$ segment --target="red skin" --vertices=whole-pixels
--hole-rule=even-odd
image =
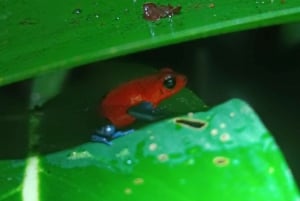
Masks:
[[[168,68],[165,68],[160,71],[154,74],[127,82],[114,89],[105,97],[100,106],[100,110],[101,114],[109,120],[112,124],[118,128],[124,127],[132,124],[135,120],[135,118],[126,113],[129,108],[138,104],[145,101],[151,102],[155,108],[161,101],[171,96],[176,93],[184,87],[185,87],[187,80],[185,76],[177,73]],[[170,75],[176,78],[176,84],[174,88],[170,89],[166,88],[163,83],[167,75]]]

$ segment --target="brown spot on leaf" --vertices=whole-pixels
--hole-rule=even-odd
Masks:
[[[157,5],[154,3],[148,2],[150,3],[144,3],[143,7],[143,11],[144,17],[146,20],[153,21],[159,20],[161,18],[170,17],[174,15],[179,13],[181,9],[181,6],[171,6],[170,4],[166,6],[164,5]]]
[[[205,126],[206,124],[205,122],[192,120],[184,119],[176,119],[176,123],[181,124],[182,124],[192,127],[197,128],[201,128]]]

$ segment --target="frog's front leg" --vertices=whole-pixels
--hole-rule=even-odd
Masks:
[[[150,121],[155,121],[164,118],[169,115],[162,110],[161,109],[155,108],[151,102],[144,101],[142,102],[129,108],[127,112],[130,115],[134,117],[139,120]]]
[[[104,126],[99,129],[97,129],[95,134],[93,136],[92,134],[91,141],[94,142],[98,142],[103,143],[109,145],[113,144],[112,143],[111,141],[115,139],[129,134],[135,131],[133,130],[135,129],[131,129],[124,131],[117,131],[114,125],[109,124]]]

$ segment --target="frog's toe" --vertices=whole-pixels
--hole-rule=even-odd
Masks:
[[[125,136],[132,133],[133,131],[134,133],[134,129],[130,129],[131,130],[122,131],[118,131],[116,132],[112,135],[112,139],[115,139],[120,137]]]
[[[132,129],[124,131],[116,131],[116,130],[115,126],[111,125],[107,125],[100,128],[101,129],[96,130],[96,133],[91,137],[91,141],[94,142],[104,143],[105,144],[109,145],[113,144],[110,142],[115,139],[120,137],[125,136],[135,131]]]
[[[106,125],[102,127],[101,128],[96,130],[96,134],[103,136],[112,137],[116,131],[116,129],[114,125],[110,124]]]
[[[103,143],[108,145],[112,145],[112,141],[111,143],[106,137],[104,137],[97,135],[92,135],[91,140],[93,142]]]

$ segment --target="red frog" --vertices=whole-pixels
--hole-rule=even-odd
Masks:
[[[163,118],[164,114],[156,108],[160,102],[178,92],[186,85],[187,81],[186,77],[173,71],[171,68],[164,68],[154,74],[132,80],[117,87],[107,94],[101,103],[100,108],[101,114],[110,121],[113,125],[106,125],[97,131],[96,135],[93,135],[92,141],[100,141],[108,144],[111,140],[124,135],[126,135],[133,130],[126,132],[116,132],[116,128],[120,128],[125,127],[133,123],[137,119],[152,121],[158,119]]]

